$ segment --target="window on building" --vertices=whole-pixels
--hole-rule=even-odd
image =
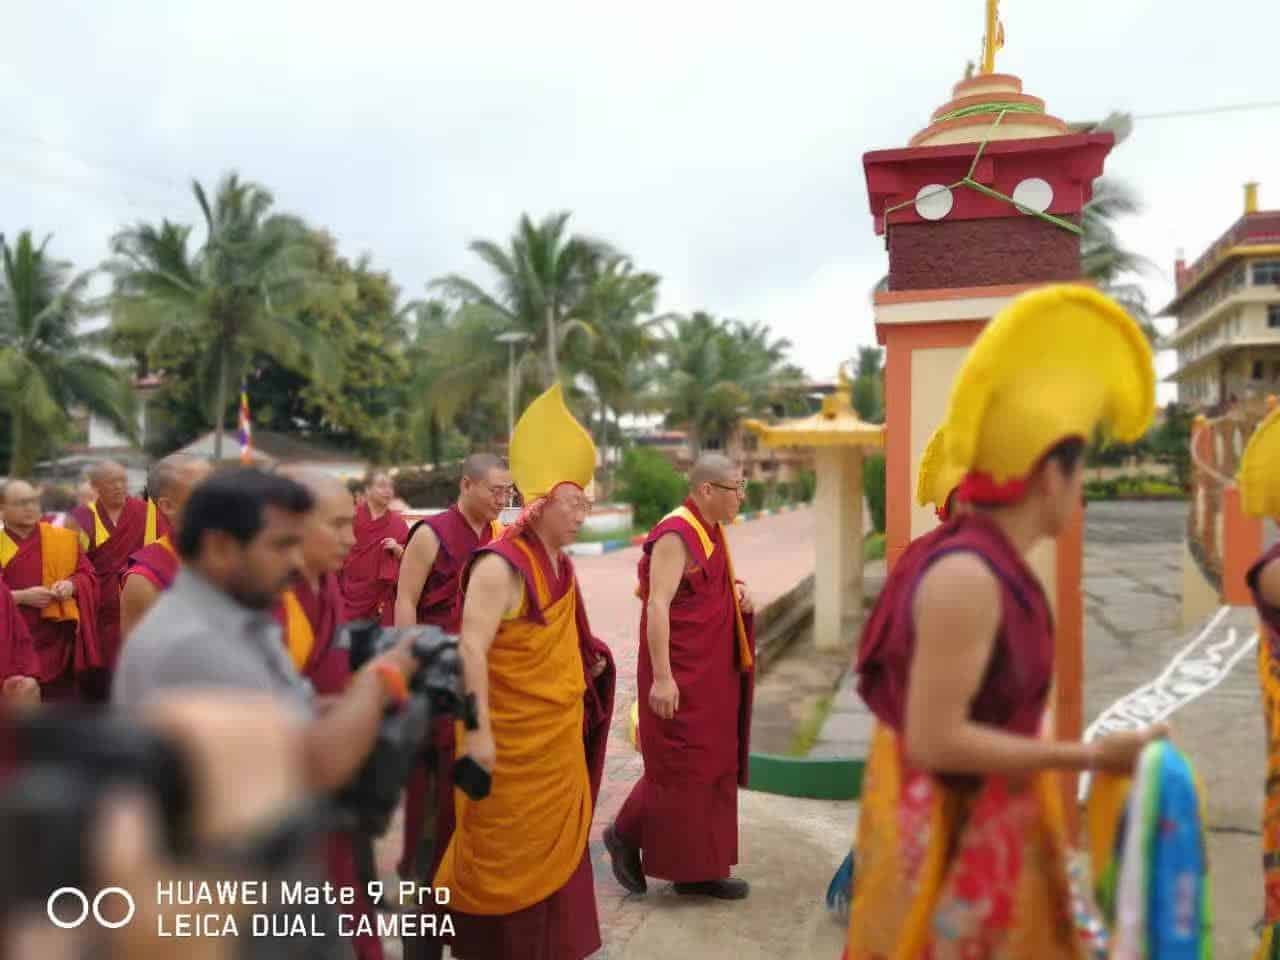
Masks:
[[[1276,303],[1267,305],[1267,324],[1268,328],[1280,328],[1280,303]]]
[[[1256,380],[1261,380],[1264,376],[1264,363],[1260,360],[1254,360],[1252,366],[1251,375],[1251,379]]]
[[[1254,286],[1269,285],[1280,285],[1280,260],[1271,260],[1267,261],[1255,261],[1252,265],[1252,281]]]

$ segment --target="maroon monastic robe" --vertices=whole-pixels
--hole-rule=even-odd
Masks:
[[[407,542],[409,531],[401,513],[389,511],[374,520],[367,504],[361,504],[356,510],[354,528],[356,542],[349,554],[340,575],[341,590],[345,603],[344,621],[366,620],[383,621],[383,615],[394,606],[394,597],[400,561],[382,546],[382,541],[389,537],[402,546]]]
[[[641,612],[638,657],[639,741],[644,760],[644,774],[632,790],[615,821],[615,830],[623,840],[641,851],[645,874],[675,882],[697,882],[727,878],[738,859],[737,788],[746,784],[754,668],[744,668],[737,629],[736,584],[731,580],[727,547],[721,526],[704,521],[691,500],[684,504],[708,535],[713,548],[708,556],[701,537],[685,518],[673,515],[660,522],[647,537],[639,565]],[[654,677],[647,637],[647,609],[651,553],[656,541],[670,532],[681,536],[689,561],[670,607],[670,663],[680,697],[678,711],[667,721],[653,713],[648,698]],[[754,655],[753,617],[743,616],[747,639]]]
[[[173,548],[169,544],[169,538],[166,536],[136,551],[129,557],[127,567],[121,581],[122,585],[129,576],[139,575],[151,583],[159,592],[163,592],[171,586],[181,565],[180,560]]]
[[[421,526],[429,527],[436,537],[438,550],[417,605],[417,623],[439,626],[454,634],[460,630],[461,606],[461,575],[475,550],[490,541],[493,535],[493,524],[484,525],[478,535],[455,502],[449,509],[419,521],[405,539],[406,544]],[[454,824],[452,768],[455,758],[455,734],[453,718],[443,717],[432,724],[432,737],[436,816],[434,835],[433,859],[425,876],[433,876],[452,835]],[[415,876],[419,840],[424,828],[428,775],[427,767],[421,764],[411,773],[406,790],[402,856],[398,867],[401,877]]]
[[[0,683],[11,677],[38,677],[39,665],[30,633],[8,586],[0,580]]]
[[[87,542],[86,551],[98,579],[99,598],[97,620],[98,640],[103,652],[103,674],[88,677],[92,699],[107,699],[111,677],[118,659],[120,646],[120,595],[123,575],[128,565],[130,555],[145,545],[148,506],[145,500],[128,496],[117,520],[113,522],[101,503],[77,507],[70,514],[84,535],[82,543]],[[168,534],[170,530],[167,520],[156,510],[156,537]]]
[[[334,632],[340,623],[344,602],[336,575],[324,574],[313,589],[308,580],[300,578],[291,589],[310,626],[313,642],[307,658],[300,671],[310,681],[318,696],[340,694],[350,678],[348,652],[334,645]],[[358,874],[354,843],[358,842],[351,832],[333,832],[326,840],[327,878],[337,887],[351,887],[355,892],[355,912],[369,916],[374,930],[373,908]],[[360,933],[351,940],[358,960],[382,960],[383,954],[379,937]],[[276,605],[273,616],[287,632],[289,626],[283,603]]]
[[[17,546],[17,552],[3,568],[2,579],[12,592],[36,586],[50,586],[59,579],[69,579],[76,585],[74,598],[79,617],[78,621],[49,619],[35,606],[19,605],[18,610],[31,638],[36,660],[36,670],[32,675],[40,683],[43,701],[56,702],[75,700],[80,696],[76,679],[103,666],[103,657],[95,627],[97,614],[98,590],[93,568],[83,553],[77,552],[76,561],[46,583],[40,529],[38,525],[26,538],[18,538],[11,530],[5,533]]]
[[[880,721],[902,734],[905,722],[907,685],[915,643],[913,605],[915,592],[923,576],[934,562],[952,552],[976,553],[997,577],[1001,593],[1001,621],[993,652],[969,715],[974,721],[1026,736],[1037,736],[1051,685],[1053,664],[1053,622],[1048,601],[1038,577],[993,520],[980,512],[956,517],[910,544],[895,564],[864,628],[856,662],[859,695]]]
[[[563,887],[542,901],[514,913],[499,915],[475,915],[452,911],[456,932],[452,947],[453,955],[468,960],[568,960],[589,956],[601,947],[593,874],[588,845],[580,863]],[[609,647],[592,634],[581,593],[569,556],[561,554],[559,577],[555,573],[544,548],[535,536],[524,535],[551,590],[553,603],[571,589],[576,592],[575,619],[586,685],[583,724],[583,739],[593,810],[596,804],[602,780],[608,733],[613,711],[617,671]],[[534,575],[529,556],[514,544],[510,534],[478,548],[472,560],[489,551],[502,556],[520,573],[525,585],[527,615],[542,623]],[[607,663],[599,677],[591,677],[591,664],[603,657]],[[462,587],[465,591],[466,574],[464,570]]]

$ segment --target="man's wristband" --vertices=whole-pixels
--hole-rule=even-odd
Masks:
[[[380,681],[386,694],[396,706],[401,706],[409,700],[409,693],[407,682],[402,672],[390,663],[382,662],[373,665],[374,672]]]

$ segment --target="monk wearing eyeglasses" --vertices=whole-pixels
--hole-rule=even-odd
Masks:
[[[639,567],[639,593],[642,603],[637,687],[639,695],[639,737],[645,771],[604,836],[616,880],[631,893],[646,892],[646,875],[674,882],[677,894],[736,900],[748,896],[748,882],[729,876],[738,859],[737,790],[746,783],[754,668],[753,606],[744,585],[735,578],[723,525],[732,522],[744,499],[745,486],[739,466],[720,454],[703,454],[691,469],[689,498],[655,527],[645,541]]]

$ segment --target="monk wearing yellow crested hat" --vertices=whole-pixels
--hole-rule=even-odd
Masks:
[[[1099,426],[1120,442],[1141,437],[1154,415],[1154,372],[1151,351],[1140,329],[1117,304],[1090,288],[1056,284],[1021,295],[987,325],[957,374],[932,465],[920,479],[919,498],[951,512],[944,525],[917,541],[896,563],[861,636],[858,658],[859,692],[877,719],[863,784],[847,960],[932,956],[1069,958],[1085,956],[1071,915],[1061,800],[1052,771],[1090,769],[1129,772],[1142,748],[1160,729],[1117,734],[1086,745],[1040,737],[1052,687],[1054,634],[1048,598],[1025,556],[1037,543],[1060,533],[1082,501],[1084,445]]]
[[[1269,548],[1250,568],[1246,576],[1261,623],[1258,657],[1259,682],[1262,694],[1268,758],[1263,811],[1262,840],[1264,886],[1264,928],[1262,941],[1255,956],[1261,960],[1275,956],[1280,947],[1280,561],[1279,543]],[[1253,433],[1242,455],[1238,477],[1243,511],[1251,515],[1280,519],[1280,412],[1272,398],[1269,402],[1273,409]]]
[[[570,415],[558,383],[531,403],[512,432],[509,469],[526,505],[522,516],[497,539],[478,549],[465,573],[460,647],[467,691],[475,697],[479,729],[464,733],[459,751],[492,773],[491,794],[477,801],[455,790],[456,828],[434,881],[437,888],[448,888],[455,931],[451,954],[464,960],[578,960],[599,950],[601,942],[587,839],[601,779],[616,680],[610,650],[591,633],[573,568],[565,552],[592,508],[589,494],[597,458],[589,433]]]

